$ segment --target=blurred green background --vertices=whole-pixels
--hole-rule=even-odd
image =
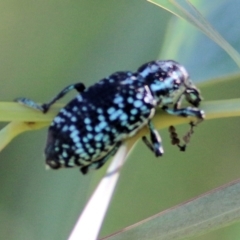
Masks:
[[[1,76],[0,87],[1,101],[12,101],[15,97],[24,96],[40,102],[46,102],[67,85],[79,81],[83,82],[88,86],[117,70],[134,70],[147,61],[159,58],[179,60],[186,67],[195,82],[200,82],[238,72],[238,68],[223,50],[201,33],[182,20],[178,20],[169,13],[143,0],[129,0],[95,1],[79,0],[66,1],[62,0],[22,1],[11,0],[9,1],[0,1],[0,68]],[[166,154],[161,159],[157,159],[140,141],[132,153],[122,171],[121,177],[101,232],[101,237],[111,233],[230,181],[240,177],[240,137],[239,118],[228,118],[206,121],[198,127],[186,152],[181,154],[176,147],[171,146],[167,130],[160,130]],[[46,171],[44,167],[43,149],[45,144],[47,128],[43,130],[25,133],[12,141],[1,153],[0,178],[0,239],[63,240],[67,238],[87,200],[106,168],[91,173],[86,176],[81,175],[77,169],[72,170]],[[193,1],[207,20],[240,52],[240,31],[239,14],[240,2],[236,0],[226,1],[214,0],[210,1]],[[205,100],[236,98],[240,96],[240,82],[236,80],[228,83],[208,86],[203,84],[201,90]],[[200,240],[229,239],[234,240],[240,238],[240,224],[230,226],[193,239]],[[189,126],[178,126],[179,132],[185,133]]]

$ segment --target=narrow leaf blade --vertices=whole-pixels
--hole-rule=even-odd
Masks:
[[[113,240],[134,239],[143,240],[147,239],[156,240],[178,240],[200,235],[213,230],[226,226],[235,222],[240,221],[240,179],[220,187],[189,201],[155,215],[132,226],[128,227],[117,233],[102,239],[103,240]]]

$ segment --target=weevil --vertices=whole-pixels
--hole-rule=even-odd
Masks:
[[[81,172],[85,174],[91,169],[100,169],[108,159],[115,154],[124,140],[136,134],[139,130],[145,126],[149,129],[150,137],[150,141],[145,135],[142,139],[149,149],[154,153],[156,157],[162,156],[164,152],[160,135],[153,125],[152,120],[158,107],[169,114],[184,117],[195,117],[198,123],[204,119],[204,111],[199,109],[198,107],[202,99],[199,90],[191,81],[185,68],[175,61],[171,60],[162,61],[158,60],[149,62],[141,66],[136,72],[126,71],[122,71],[116,72],[87,88],[81,83],[72,84],[66,87],[49,102],[42,105],[38,105],[26,98],[18,98],[16,101],[46,113],[52,105],[70,91],[74,89],[78,92],[77,96],[64,107],[60,111],[53,120],[48,130],[48,135],[45,150],[46,164],[53,169],[79,167]],[[183,152],[193,131],[194,123],[190,123],[191,128],[184,138],[185,144],[181,146],[174,127],[170,127],[172,143],[177,145]],[[181,108],[181,103],[184,98],[191,106],[185,108]]]

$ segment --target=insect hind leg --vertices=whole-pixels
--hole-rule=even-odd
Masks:
[[[57,101],[63,97],[70,91],[74,89],[76,90],[80,93],[84,91],[85,89],[85,85],[82,83],[75,83],[77,84],[72,84],[66,87],[59,93],[49,102],[47,103],[42,105],[43,112],[46,113],[48,111],[51,106],[52,105]]]
[[[55,102],[63,97],[70,91],[74,89],[78,91],[80,93],[84,91],[85,89],[85,85],[82,83],[75,83],[77,84],[72,84],[66,87],[59,93],[49,102],[41,105],[39,104],[38,104],[30,99],[26,98],[19,98],[15,99],[15,101],[26,106],[36,110],[40,111],[44,113],[46,113],[49,109]]]

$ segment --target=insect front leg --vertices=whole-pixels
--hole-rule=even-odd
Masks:
[[[87,174],[90,169],[98,169],[102,167],[113,155],[115,155],[120,146],[122,142],[118,142],[114,147],[114,148],[107,153],[107,155],[106,155],[102,158],[96,161],[91,163],[91,164],[81,167],[80,170],[83,174]]]
[[[154,127],[151,121],[149,121],[147,125],[149,129],[150,133],[150,136],[151,142],[148,140],[146,136],[143,136],[142,139],[143,141],[150,150],[154,152],[157,157],[160,156],[162,156],[164,152],[162,145],[161,138],[158,132]]]
[[[15,101],[26,106],[40,111],[44,113],[46,113],[53,104],[58,100],[63,97],[70,91],[74,89],[78,91],[80,93],[84,91],[85,89],[85,85],[82,83],[75,83],[77,84],[72,84],[63,89],[60,93],[59,93],[49,102],[45,104],[40,105],[36,103],[30,99],[26,98],[19,98],[15,99]]]
[[[198,119],[203,120],[204,118],[204,112],[201,110],[197,108],[190,107],[184,108],[175,108],[171,109],[166,106],[165,106],[161,108],[169,114],[178,116],[187,117],[196,117]]]
[[[174,126],[170,126],[168,130],[169,130],[171,141],[172,145],[177,145],[179,147],[180,151],[185,151],[186,147],[186,141],[184,145],[180,145],[180,138],[179,140],[178,135]],[[189,139],[190,141],[190,136]]]
[[[190,129],[183,138],[184,144],[185,145],[180,145],[180,140],[179,140],[176,132],[174,127],[172,126],[169,127],[169,130],[173,145],[177,145],[179,147],[180,151],[185,151],[187,144],[188,144],[193,133],[193,128],[202,121],[203,121],[204,117],[204,113],[203,111],[196,108],[191,107],[183,108],[178,109],[175,104],[175,107],[172,109],[170,109],[166,106],[165,105],[162,109],[168,113],[172,115],[180,116],[185,117],[196,117],[197,119],[197,121],[195,123],[191,121],[190,124]]]

